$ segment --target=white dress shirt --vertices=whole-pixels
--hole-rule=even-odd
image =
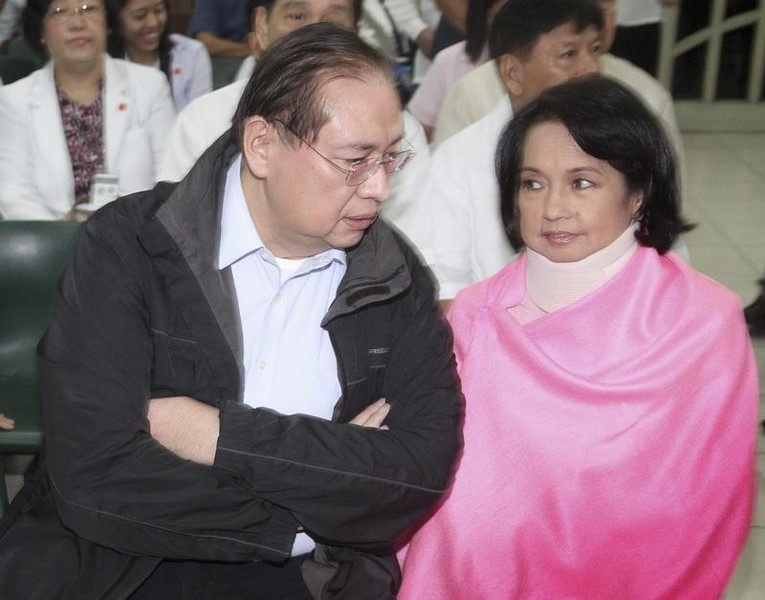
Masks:
[[[264,245],[250,216],[240,181],[241,155],[228,170],[223,202],[218,269],[232,268],[242,329],[244,370],[244,402],[252,406],[271,409],[282,414],[304,414],[330,420],[341,391],[336,356],[327,331],[321,327],[321,322],[334,299],[346,268],[345,251],[334,249],[297,261],[276,258]],[[309,552],[314,546],[313,540],[302,532],[296,538],[292,553],[297,555]]]
[[[494,156],[501,131],[513,115],[509,98],[507,94],[499,99],[494,109],[487,115],[447,140],[436,149],[431,160],[432,166],[427,189],[426,204],[432,220],[431,240],[423,247],[426,260],[431,266],[440,286],[439,298],[444,299],[453,298],[460,289],[494,274],[514,258],[515,254],[504,233],[499,211],[499,188],[494,169]]]

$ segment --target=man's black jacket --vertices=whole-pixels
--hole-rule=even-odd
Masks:
[[[63,278],[53,321],[39,348],[45,445],[43,465],[19,495],[0,527],[0,580],[5,598],[126,598],[164,558],[219,561],[282,560],[288,557],[298,523],[321,544],[305,577],[312,590],[326,598],[392,598],[398,574],[390,543],[421,518],[446,490],[460,445],[462,399],[455,372],[450,334],[434,302],[432,281],[412,250],[385,223],[376,222],[347,256],[348,269],[323,323],[335,348],[343,393],[332,421],[253,408],[242,404],[242,339],[231,270],[216,269],[221,199],[227,168],[237,151],[222,137],[180,185],[158,184],[153,190],[121,199],[95,214],[86,225],[71,266]],[[149,398],[184,394],[220,408],[221,430],[213,469],[182,460],[150,438],[146,413]],[[380,396],[391,402],[388,432],[344,424]]]

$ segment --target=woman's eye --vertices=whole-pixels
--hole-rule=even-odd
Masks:
[[[297,12],[290,12],[292,13],[287,13],[286,17],[291,20],[298,21],[302,20],[304,17],[303,13]]]
[[[541,184],[539,181],[531,179],[523,179],[521,182],[521,187],[523,190],[532,191],[541,189]]]
[[[593,183],[590,181],[582,178],[574,179],[573,186],[576,189],[586,189],[592,187]]]

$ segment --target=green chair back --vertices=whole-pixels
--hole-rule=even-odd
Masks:
[[[71,258],[75,241],[80,230],[81,223],[62,221],[0,221],[0,411],[15,420],[15,429],[10,431],[0,430],[0,454],[35,453],[41,448],[42,440],[37,373],[36,347],[49,322],[56,294],[58,280]],[[3,480],[0,484],[0,514],[7,502]]]
[[[38,62],[30,58],[21,56],[10,56],[0,55],[0,79],[4,85],[12,83],[27,76],[39,68]]]

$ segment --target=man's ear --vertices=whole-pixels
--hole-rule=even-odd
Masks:
[[[259,6],[255,9],[254,24],[255,44],[261,54],[267,49],[269,41],[268,36],[268,14],[266,8],[263,6]],[[247,41],[251,48],[253,47],[253,43]],[[256,56],[260,56],[257,53]]]
[[[257,35],[254,31],[250,31],[247,35],[245,39],[251,54],[257,58],[261,58],[263,51],[260,46]]]
[[[243,157],[247,165],[253,176],[259,179],[263,179],[268,175],[269,157],[269,153],[271,146],[275,140],[276,133],[274,129],[266,120],[259,116],[254,116],[249,119],[245,126],[242,141],[242,151]]]
[[[513,96],[521,96],[523,93],[524,71],[523,63],[514,55],[507,53],[500,56],[497,60],[497,65],[500,76],[508,92]]]

